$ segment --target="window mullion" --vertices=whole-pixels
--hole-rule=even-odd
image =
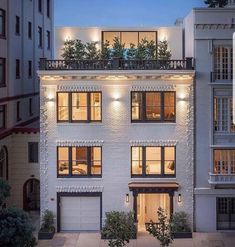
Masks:
[[[147,120],[146,113],[146,92],[143,92],[142,95],[142,99],[143,103],[142,101],[142,107],[141,105],[142,109],[142,121],[146,121]]]
[[[91,157],[92,147],[87,147],[87,168],[88,174],[86,175],[91,176],[92,175],[91,172]]]
[[[91,92],[87,93],[87,121],[90,122],[91,120],[91,93],[89,93]]]
[[[72,147],[68,147],[69,151],[69,176],[72,176]]]
[[[69,103],[68,101],[69,113],[69,122],[72,122],[72,93],[68,93],[68,97]]]
[[[161,175],[165,175],[164,166],[165,156],[164,151],[164,147],[161,147]]]
[[[160,112],[161,115],[161,119],[160,117],[161,121],[164,121],[164,92],[161,92],[161,96],[160,103],[161,104],[160,107],[161,111],[160,109],[161,114]]]
[[[146,176],[146,147],[143,147],[142,150],[142,175]]]

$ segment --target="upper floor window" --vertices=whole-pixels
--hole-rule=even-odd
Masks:
[[[217,174],[235,174],[235,149],[223,149],[219,150],[214,150],[214,173]]]
[[[123,45],[124,44],[125,44],[125,48],[130,48],[130,44],[132,43],[133,44],[137,47],[140,42],[144,39],[145,39],[150,42],[150,41],[154,41],[155,45],[157,42],[157,32],[155,31],[104,31],[102,32],[103,42],[104,42],[108,41],[111,47],[113,44],[113,39],[117,37]]]
[[[21,120],[21,116],[19,115],[21,115],[20,108],[20,101],[17,101],[16,104],[17,104],[16,107],[16,117],[17,121],[20,121]]]
[[[174,122],[175,120],[175,92],[132,92],[131,95],[131,102],[132,114],[131,118],[133,122],[143,122],[147,121],[166,122]]]
[[[214,130],[217,132],[235,132],[235,126],[233,122],[233,101],[232,97],[220,96],[216,96],[218,97],[214,97]]]
[[[20,77],[20,60],[18,59],[16,59],[16,64],[15,71],[16,79],[19,79]]]
[[[18,36],[20,33],[20,17],[18,16],[16,16],[15,30],[15,32]]]
[[[29,98],[29,115],[32,116],[33,114],[33,99],[31,98]]]
[[[0,87],[2,87],[6,85],[6,59],[4,58],[0,58]]]
[[[31,39],[32,39],[32,22],[28,22],[28,38]]]
[[[38,163],[38,142],[29,142],[28,145],[28,162],[31,163]]]
[[[214,48],[214,79],[217,80],[230,80],[232,79],[233,69],[233,51],[232,47],[220,46]]]
[[[41,14],[42,12],[42,0],[38,0],[38,10]]]
[[[28,77],[31,78],[32,76],[32,62],[30,59],[28,62]]]
[[[43,36],[42,31],[42,27],[38,26],[38,47],[41,48],[42,48],[43,43],[43,39],[42,34]]]
[[[175,147],[145,147],[137,146],[131,148],[131,172],[132,176],[169,176],[174,177],[175,175]]]
[[[57,94],[57,118],[58,122],[97,122],[101,121],[101,92],[74,92],[70,93],[66,92],[62,92]]]
[[[57,172],[58,176],[66,177],[77,176],[101,176],[102,172],[102,157],[101,159],[102,154],[101,147],[58,147],[57,150],[57,155],[58,159],[57,166],[58,171]]]
[[[50,18],[50,0],[47,0],[47,17]]]
[[[2,129],[6,127],[6,105],[0,105],[0,129]]]
[[[5,38],[6,36],[6,14],[5,10],[1,9],[0,10],[0,38]]]
[[[46,34],[47,32],[47,49],[50,50],[51,46],[51,36],[50,31],[47,30]]]

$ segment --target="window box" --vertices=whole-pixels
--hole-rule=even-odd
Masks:
[[[55,228],[50,232],[45,232],[40,229],[38,233],[38,239],[42,240],[46,240],[51,239],[54,237],[55,232]]]

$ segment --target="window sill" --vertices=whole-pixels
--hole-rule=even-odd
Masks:
[[[60,181],[65,181],[63,180],[70,181],[103,181],[103,178],[101,177],[57,177],[57,180]]]
[[[176,176],[172,177],[162,176],[163,177],[159,176],[156,177],[152,176],[144,176],[146,177],[142,176],[131,176],[131,180],[135,180],[139,181],[140,180],[149,180],[147,179],[152,180],[156,179],[163,180],[169,180],[167,179],[173,180],[177,180]]]

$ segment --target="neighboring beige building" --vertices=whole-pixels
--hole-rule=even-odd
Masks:
[[[1,0],[0,3],[0,176],[8,180],[12,188],[9,204],[16,205],[25,209],[39,209],[39,167],[38,163],[39,121],[39,80],[36,72],[38,68],[39,58],[43,57],[52,58],[53,52],[53,0]]]

